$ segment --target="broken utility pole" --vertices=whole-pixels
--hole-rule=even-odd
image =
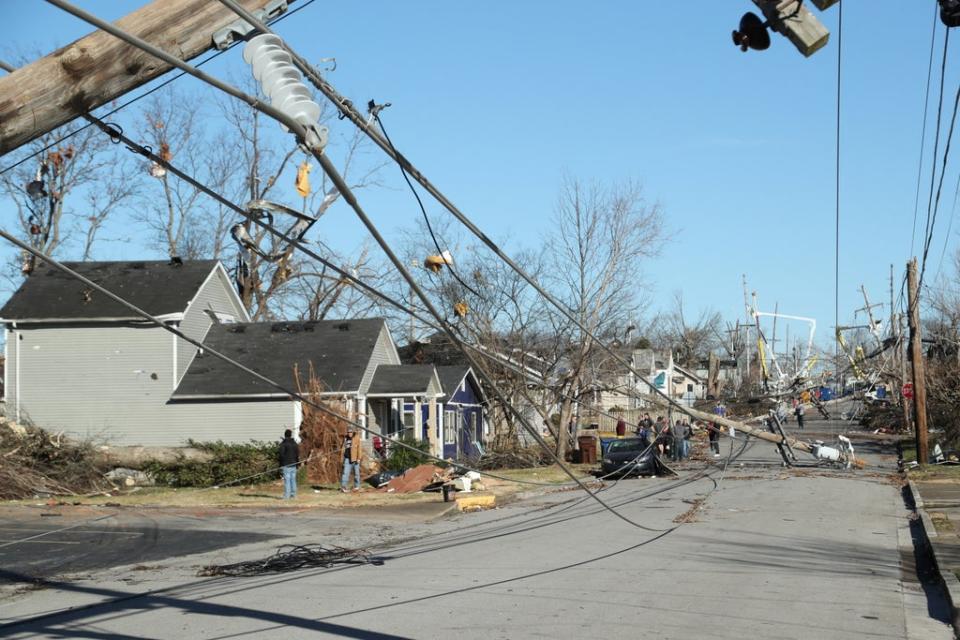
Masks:
[[[927,422],[926,403],[925,372],[922,348],[922,330],[920,324],[918,279],[917,278],[917,261],[914,257],[907,265],[908,315],[908,319],[910,334],[910,359],[912,364],[913,400],[917,462],[922,465],[926,464],[928,457]]]
[[[0,155],[7,153],[167,72],[172,66],[102,31],[96,31],[0,79]],[[214,33],[237,22],[236,15],[220,3],[207,0],[157,0],[117,21],[117,26],[144,39],[183,60],[189,60],[214,47]],[[256,10],[266,7],[269,17],[285,11],[287,2],[282,0],[240,0],[247,9]],[[249,26],[238,25],[244,35]]]

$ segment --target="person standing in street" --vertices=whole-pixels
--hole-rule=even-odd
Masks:
[[[804,430],[804,419],[805,409],[803,403],[798,403],[795,412],[797,419],[798,430]]]
[[[299,462],[299,450],[297,442],[292,438],[292,430],[288,429],[284,433],[284,437],[280,445],[279,452],[280,464],[282,471],[284,485],[283,500],[296,498],[297,486],[296,479]]]
[[[671,457],[673,461],[678,462],[683,460],[683,448],[684,438],[686,434],[686,428],[682,420],[678,418],[675,422],[671,429],[672,440]]]
[[[355,477],[355,481],[353,491],[360,491],[360,462],[362,455],[362,448],[360,439],[353,427],[349,427],[344,437],[342,450],[343,466],[343,471],[341,479],[341,491],[347,493],[351,470]]]
[[[691,440],[693,436],[693,427],[690,423],[687,418],[684,418],[683,425],[684,423],[684,434],[682,443],[681,454],[682,459],[689,459],[691,451]]]
[[[669,432],[670,426],[664,419],[662,416],[658,416],[654,425],[653,429],[655,441],[658,453],[661,458],[665,455],[667,448],[670,435]]]

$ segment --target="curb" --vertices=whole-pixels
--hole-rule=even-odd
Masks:
[[[953,572],[943,568],[937,554],[937,549],[939,545],[939,536],[934,526],[931,518],[924,507],[924,503],[918,489],[913,481],[908,478],[908,484],[915,507],[921,523],[922,539],[918,542],[930,550],[937,571],[949,602],[951,613],[951,623],[955,634],[960,638],[960,584],[960,580]]]

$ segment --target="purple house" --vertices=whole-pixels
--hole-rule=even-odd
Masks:
[[[438,436],[442,438],[442,457],[452,459],[475,458],[483,453],[483,443],[488,433],[488,426],[485,420],[484,411],[485,397],[478,379],[471,368],[465,365],[453,365],[449,366],[437,366],[436,370],[443,394],[438,400],[437,412],[439,417]],[[428,421],[425,413],[424,422]]]

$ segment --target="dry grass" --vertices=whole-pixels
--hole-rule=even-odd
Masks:
[[[950,483],[956,483],[960,482],[960,465],[926,465],[922,467],[912,468],[908,469],[909,478],[915,481]]]
[[[142,507],[203,508],[212,507],[235,508],[345,508],[385,506],[442,501],[440,492],[403,494],[378,491],[366,486],[359,492],[341,493],[336,485],[300,485],[296,500],[282,501],[282,481],[273,482],[237,487],[195,488],[146,487],[86,497],[72,497],[67,501],[72,505]],[[569,479],[557,466],[534,469],[503,470],[503,475],[516,479],[561,485]],[[484,476],[481,482],[487,491],[502,499],[531,488],[527,485]],[[34,504],[36,499],[11,500],[11,504]],[[574,465],[584,476],[591,465]]]
[[[928,512],[935,529],[937,533],[942,535],[947,534],[954,534],[955,530],[954,527],[946,514],[939,512]]]
[[[555,484],[563,484],[572,480],[557,464],[549,466],[517,469],[500,469],[493,471],[496,475],[505,477],[514,480],[532,482],[541,482]],[[585,464],[569,464],[568,467],[582,480],[594,480],[590,473],[597,465]],[[488,478],[483,482],[489,486],[493,483],[508,483],[504,481]]]

